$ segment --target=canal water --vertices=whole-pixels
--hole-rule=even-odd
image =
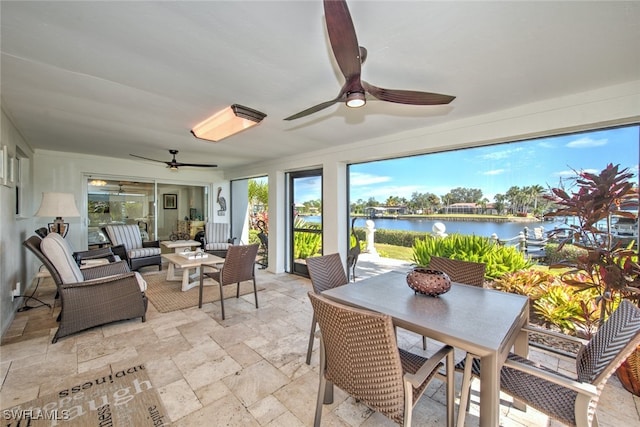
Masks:
[[[426,232],[431,233],[434,223],[439,222],[446,226],[446,233],[450,234],[455,233],[490,237],[495,233],[500,239],[505,240],[517,237],[519,233],[523,231],[526,226],[529,230],[529,239],[533,239],[533,229],[537,227],[543,227],[545,232],[551,231],[555,228],[563,228],[564,222],[549,222],[533,221],[527,222],[523,221],[511,222],[471,221],[448,221],[428,219],[373,219],[375,225],[375,229],[402,230],[407,231]],[[366,227],[367,218],[358,218],[355,223],[355,227],[360,228]],[[320,217],[316,216],[309,216],[304,219],[310,222],[320,222]]]

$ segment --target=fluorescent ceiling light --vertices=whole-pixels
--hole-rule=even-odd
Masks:
[[[216,142],[254,126],[260,123],[267,115],[263,113],[237,104],[235,104],[217,113],[192,128],[191,133],[197,138],[206,140]]]

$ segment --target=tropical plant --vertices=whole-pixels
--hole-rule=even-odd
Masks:
[[[436,256],[467,261],[485,263],[485,277],[489,279],[498,278],[508,273],[531,267],[533,263],[514,247],[499,245],[487,237],[471,235],[464,235],[455,233],[443,238],[427,235],[422,239],[417,239],[413,246],[413,262],[418,266],[427,267],[432,256]]]
[[[559,250],[569,242],[585,251],[572,260],[565,260],[549,266],[553,268],[569,268],[561,277],[563,282],[581,291],[593,290],[600,318],[598,324],[605,320],[622,298],[634,299],[638,304],[640,296],[640,270],[637,253],[631,246],[623,247],[619,242],[615,242],[611,230],[611,220],[613,216],[636,218],[634,214],[624,209],[633,206],[637,209],[638,203],[638,191],[629,180],[634,176],[626,168],[619,171],[619,165],[610,164],[598,174],[583,171],[576,172],[575,185],[577,189],[571,193],[563,187],[551,189],[552,194],[544,196],[559,207],[549,215],[556,216],[575,217],[578,223],[568,225],[570,229],[570,237],[560,243]],[[605,224],[604,228],[598,228],[601,223]]]
[[[294,234],[293,250],[295,259],[305,259],[320,252],[322,240],[321,234],[310,231],[296,231]],[[296,217],[294,221],[294,228],[298,229],[319,230],[320,228],[319,224],[309,223],[300,217]]]

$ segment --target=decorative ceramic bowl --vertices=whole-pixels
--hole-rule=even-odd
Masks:
[[[408,286],[416,292],[431,296],[437,296],[445,293],[449,291],[451,286],[451,281],[448,275],[442,271],[419,267],[415,267],[412,271],[408,273],[406,279]]]

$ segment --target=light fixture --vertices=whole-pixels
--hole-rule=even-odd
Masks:
[[[191,133],[197,138],[216,142],[254,126],[260,123],[267,115],[254,109],[235,104],[222,110],[200,123],[193,127]]]
[[[354,108],[362,107],[366,102],[365,96],[364,92],[348,92],[347,95],[346,105],[349,107]]]
[[[94,186],[106,186],[107,184],[107,182],[103,180],[96,179],[92,179],[94,180],[89,181],[89,185]]]
[[[63,217],[81,217],[75,203],[74,195],[69,193],[43,192],[41,204],[35,216],[42,217],[55,217],[54,222],[48,224],[49,228],[49,232],[54,232],[59,234],[64,238],[68,232],[69,224],[64,222]]]

